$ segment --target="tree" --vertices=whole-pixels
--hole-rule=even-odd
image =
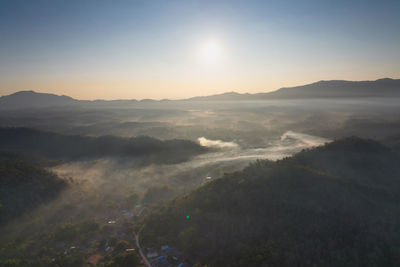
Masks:
[[[135,267],[140,265],[140,260],[137,254],[135,253],[121,253],[123,254],[118,254],[114,259],[114,264],[110,265],[112,266],[121,267]]]
[[[121,252],[125,250],[125,249],[129,247],[129,242],[125,240],[119,240],[116,244],[115,249],[117,252]]]

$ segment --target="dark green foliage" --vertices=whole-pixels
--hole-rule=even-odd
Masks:
[[[151,186],[146,192],[142,200],[143,203],[148,204],[160,203],[169,199],[174,196],[175,192],[174,191],[171,187],[167,186]]]
[[[62,189],[66,187],[66,182],[62,180],[52,173],[23,161],[0,158],[0,201],[1,205],[0,210],[0,223],[3,223],[10,219],[43,203],[57,196]]]
[[[129,242],[125,240],[120,240],[116,243],[115,247],[115,251],[118,252],[122,252],[127,248],[129,247]]]
[[[113,261],[112,261],[105,265],[107,266],[120,267],[133,267],[140,266],[140,260],[137,254],[133,253],[123,253],[116,256],[115,256]]]
[[[352,138],[333,142],[325,146],[302,152],[291,158],[287,158],[277,162],[257,161],[241,171],[225,175],[188,195],[174,200],[168,205],[148,217],[142,236],[144,241],[150,248],[166,243],[176,245],[188,258],[209,266],[400,266],[400,232],[400,171],[398,167],[400,156],[388,148],[373,141]]]
[[[131,193],[127,198],[126,203],[128,207],[134,207],[138,202],[140,197],[139,196],[137,193]]]
[[[9,266],[4,264],[21,264],[16,266],[69,266],[73,267],[78,266],[88,266],[84,264],[90,256],[96,253],[104,253],[105,247],[111,246],[115,247],[114,252],[107,254],[107,260],[114,264],[113,260],[118,257],[121,263],[120,265],[99,265],[102,266],[128,266],[123,263],[128,264],[136,259],[134,255],[125,257],[125,248],[132,247],[132,243],[123,240],[119,240],[115,237],[111,238],[101,238],[103,235],[97,222],[93,220],[82,220],[73,222],[65,223],[57,227],[53,230],[49,228],[48,232],[37,233],[30,239],[19,238],[8,242],[4,240],[0,249],[0,266]]]
[[[22,264],[21,260],[17,259],[9,259],[7,260],[3,262],[2,261],[2,266],[7,267],[17,267],[22,266],[23,262]]]
[[[88,220],[77,223],[66,223],[58,228],[55,232],[54,236],[54,240],[57,241],[67,242],[75,240],[78,238],[84,238],[82,237],[88,238],[98,233],[99,229],[100,228],[98,223],[92,220]]]
[[[91,137],[74,135],[63,135],[55,133],[45,132],[27,128],[0,128],[0,149],[21,152],[30,155],[38,156],[55,160],[72,160],[107,157],[115,156],[136,158],[140,159],[142,164],[159,163],[175,163],[184,161],[193,156],[206,152],[205,148],[191,141],[185,140],[172,140],[162,141],[154,138],[143,136],[132,138],[126,138],[111,136]]]

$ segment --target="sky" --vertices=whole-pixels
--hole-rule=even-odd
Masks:
[[[335,1],[317,0],[212,1],[168,0],[24,0],[0,0],[0,95],[6,95],[17,91],[28,90],[68,95],[78,99],[141,99],[146,98],[161,99],[166,98],[173,99],[235,91],[242,93],[268,92],[282,87],[299,85],[322,80],[373,80],[385,77],[400,78],[400,1],[340,0]]]

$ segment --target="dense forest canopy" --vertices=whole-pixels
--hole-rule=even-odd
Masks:
[[[23,167],[27,185],[6,184],[3,188],[7,192],[0,201],[3,223],[0,229],[0,263],[40,266],[50,266],[53,261],[60,266],[82,266],[92,257],[99,260],[99,267],[138,263],[137,252],[130,254],[119,248],[136,248],[134,234],[144,225],[140,240],[145,250],[167,244],[180,252],[179,262],[170,261],[175,267],[182,261],[190,265],[198,263],[210,266],[266,266],[321,265],[325,266],[362,265],[392,265],[398,263],[397,254],[398,188],[399,135],[398,102],[396,98],[381,99],[372,97],[341,99],[327,97],[323,99],[259,100],[260,94],[255,100],[231,101],[225,98],[245,96],[237,94],[226,94],[216,101],[109,101],[95,101],[89,105],[77,101],[73,105],[10,110],[2,110],[0,117],[0,158],[9,164],[19,162],[32,167],[54,177],[53,184],[46,179],[41,182],[31,177],[29,167]],[[330,88],[356,84],[339,82],[322,82],[295,89],[282,89],[280,93],[305,94],[311,90],[330,95]],[[299,153],[279,161],[257,161],[238,173],[257,158],[281,159]],[[356,91],[362,92],[367,84],[371,85],[371,92],[375,91],[373,83],[360,83]],[[337,139],[331,144],[297,153],[303,148],[316,146]],[[341,137],[354,135],[378,140],[387,146],[371,140]],[[55,188],[58,181],[61,189],[48,192],[43,188]],[[70,254],[71,246],[79,249]],[[383,80],[378,83],[393,83]]]
[[[400,266],[400,34],[400,0],[364,1],[286,1],[172,0],[60,1],[0,0],[0,267],[354,267]]]
[[[34,208],[38,205],[55,198],[67,185],[66,181],[62,180],[54,174],[41,168],[24,161],[14,159],[10,159],[0,156],[0,224],[1,224],[21,214]]]
[[[132,138],[125,138],[114,136],[110,136],[92,137],[76,135],[66,135],[27,128],[0,128],[0,148],[4,150],[14,151],[55,160],[77,160],[107,157],[127,157],[139,160],[142,164],[155,163],[173,163],[185,161],[194,156],[206,152],[207,149],[191,141],[178,139],[162,141],[157,139],[145,136],[141,136]]]
[[[374,141],[355,138],[348,138],[320,147],[302,152],[293,157],[274,162],[268,161],[257,161],[241,171],[227,174],[187,195],[176,199],[147,218],[143,235],[143,239],[149,247],[168,242],[177,246],[185,252],[189,260],[211,266],[393,266],[400,265],[399,248],[400,235],[399,230],[400,214],[399,203],[400,182],[399,155],[391,149]]]
[[[260,114],[251,123],[241,120],[243,138],[234,138],[235,131],[221,132],[213,126],[209,127],[225,138],[211,142],[234,144],[233,148],[208,149],[193,141],[177,139],[164,141],[146,136],[129,137],[109,136],[69,135],[26,128],[0,128],[0,157],[6,169],[4,177],[13,177],[2,184],[1,212],[3,244],[0,248],[0,263],[16,260],[23,264],[50,264],[53,258],[60,264],[67,266],[83,265],[93,250],[104,256],[100,262],[106,266],[129,260],[131,256],[123,251],[105,252],[109,245],[135,247],[132,233],[144,225],[141,239],[144,247],[150,248],[168,244],[181,252],[186,263],[198,263],[210,266],[279,266],[308,265],[339,266],[369,265],[390,266],[398,263],[397,252],[399,211],[397,207],[400,175],[396,167],[399,161],[398,136],[394,134],[385,139],[386,146],[374,141],[354,137],[337,140],[324,146],[302,151],[295,156],[276,161],[256,161],[242,171],[224,174],[236,163],[218,164],[217,160],[240,158],[245,151],[270,151],[254,144],[260,144],[296,146],[300,141],[292,142],[274,128],[280,138],[265,136],[264,129],[258,129],[260,140],[254,143],[244,136],[254,137],[253,127]],[[64,179],[73,174],[68,190],[63,191],[67,183],[42,167],[54,170]],[[80,253],[63,255],[66,249],[79,245]],[[245,162],[238,161],[235,170],[241,169]],[[40,252],[37,247],[49,246],[47,250]],[[120,221],[109,226],[117,217]],[[164,206],[170,200],[178,196],[175,200]],[[396,127],[388,132],[395,133]]]

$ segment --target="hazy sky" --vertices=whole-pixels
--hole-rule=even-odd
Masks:
[[[281,87],[331,79],[368,80],[385,77],[400,78],[400,1],[351,1],[298,0],[230,1],[106,0],[47,0],[0,0],[0,96],[21,90],[31,90],[69,95],[78,99],[157,98],[179,98],[197,95],[205,95],[229,91],[246,92],[256,92],[269,91]]]

